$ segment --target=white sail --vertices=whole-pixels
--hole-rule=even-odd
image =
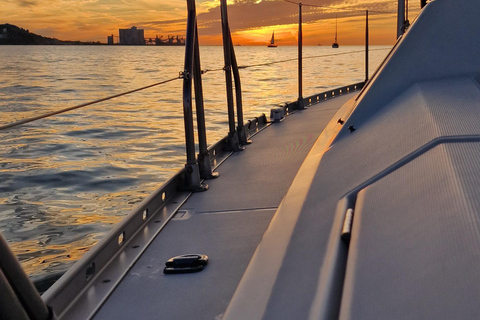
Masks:
[[[272,34],[271,40],[268,46],[269,47],[277,47],[276,43],[275,45],[274,35],[274,31]]]

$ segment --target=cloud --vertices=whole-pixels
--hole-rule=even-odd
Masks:
[[[31,1],[25,0],[21,0],[18,2],[19,6],[24,7],[29,7],[38,6],[38,1],[34,1],[30,0]]]
[[[232,31],[239,31],[278,25],[285,25],[298,23],[298,5],[284,1],[278,1],[236,0],[233,4],[228,6],[229,24]],[[365,2],[348,2],[333,0],[326,0],[317,5],[313,6],[305,5],[302,8],[302,19],[304,23],[311,23],[334,18],[337,14],[339,18],[355,16],[364,16],[364,12],[366,8]],[[220,9],[218,6],[198,15],[199,26],[201,34],[207,35],[221,33],[220,14]],[[392,11],[392,9],[389,1],[368,1],[368,8],[373,9],[380,13]]]

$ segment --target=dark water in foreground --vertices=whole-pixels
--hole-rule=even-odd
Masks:
[[[183,110],[181,97],[182,82],[178,80],[165,85],[12,129],[0,132],[0,230],[32,279],[37,280],[49,275],[62,273],[77,260],[132,209],[182,167],[184,160]],[[40,46],[0,46],[0,99],[1,125],[42,113],[94,100],[175,77],[183,68],[183,47]],[[342,47],[333,51],[330,47],[304,47],[304,57],[323,55],[317,59],[304,59],[304,97],[333,87],[364,81],[364,55],[358,52],[362,47]],[[297,100],[297,61],[241,70],[246,120],[265,112],[278,103]],[[208,136],[211,145],[227,133],[227,121],[224,76],[222,72],[208,72],[203,76]],[[297,47],[279,47],[275,49],[260,47],[236,47],[236,54],[240,66],[296,58]],[[217,69],[223,67],[223,52],[221,47],[201,47],[202,69]],[[388,52],[387,47],[373,47],[370,56],[371,73]],[[332,53],[348,53],[334,57]]]

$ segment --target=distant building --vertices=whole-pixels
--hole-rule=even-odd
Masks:
[[[138,29],[134,26],[130,29],[119,29],[119,43],[122,45],[145,45],[144,30],[142,29]]]
[[[107,36],[107,44],[109,45],[113,45],[114,43],[114,38],[113,33],[111,36]]]

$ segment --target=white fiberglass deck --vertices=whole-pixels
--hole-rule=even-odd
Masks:
[[[207,192],[193,194],[175,217],[166,226],[135,265],[96,315],[94,319],[219,319],[225,311],[249,262],[269,223],[307,154],[319,135],[338,110],[354,94],[347,94],[310,107],[306,110],[297,112],[287,117],[285,121],[273,124],[252,138],[253,144],[247,146],[245,151],[232,154],[218,169],[221,178],[208,181],[210,188]],[[173,256],[190,253],[208,254],[210,261],[204,271],[192,274],[164,275],[163,270],[166,261]]]

